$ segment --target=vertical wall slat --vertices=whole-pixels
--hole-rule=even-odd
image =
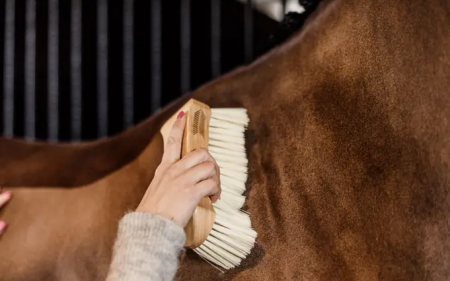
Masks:
[[[27,0],[26,5],[26,26],[25,65],[25,125],[24,123],[25,131],[25,138],[31,140],[35,140],[35,121],[36,117],[35,110],[35,70],[36,31],[36,5],[35,0]]]
[[[81,14],[82,6],[81,0],[72,0],[71,21],[71,94],[71,132],[73,141],[79,141],[81,138],[81,115],[82,111],[81,104],[82,100],[81,91],[82,87],[81,74],[81,35],[82,21]]]
[[[221,53],[221,45],[220,47],[221,39],[220,41],[221,34],[220,30],[221,30],[220,4],[220,0],[211,0],[211,70],[213,78],[219,76],[221,72],[221,59],[220,61]]]
[[[190,0],[181,0],[181,9],[180,7],[181,15],[180,21],[181,25],[180,27],[181,55],[181,94],[187,93],[190,89],[191,63],[190,59],[191,39],[191,23],[190,25],[191,17]]]
[[[151,53],[151,80],[152,84],[151,89],[151,108],[152,112],[158,110],[161,106],[161,55],[162,57],[161,48],[161,0],[152,0],[151,3]]]
[[[81,0],[71,0],[71,31],[70,76],[71,120],[72,140],[81,140],[82,114],[82,78],[81,74],[82,56],[82,37]],[[35,63],[36,51],[36,0],[26,0],[25,77],[25,136],[31,139],[35,138],[36,124],[35,118],[36,112],[36,67]],[[48,130],[49,140],[54,141],[58,140],[58,133],[59,120],[58,116],[59,98],[59,78],[58,59],[59,29],[58,0],[49,0],[48,49]],[[97,50],[98,54],[97,65],[98,115],[98,128],[100,137],[107,135],[108,121],[108,7],[107,0],[98,0],[98,35]],[[3,109],[4,136],[13,135],[14,127],[14,72],[15,40],[14,35],[15,25],[15,0],[5,0],[6,7],[5,22],[5,37],[0,39],[4,39],[5,44],[4,53],[4,68],[3,87],[4,99]],[[124,18],[123,43],[123,75],[124,124],[127,128],[133,124],[134,108],[134,18],[134,0],[124,0],[123,13]],[[162,13],[161,0],[151,0],[151,99],[152,111],[158,110],[161,106],[162,45],[161,22]],[[189,91],[191,86],[191,0],[181,0],[181,32],[180,36],[181,50],[181,90],[184,94]],[[212,76],[216,77],[221,74],[221,0],[211,0],[211,68]],[[245,60],[249,63],[253,58],[253,0],[248,0],[245,7],[244,32]],[[286,1],[282,0],[284,12]]]
[[[245,60],[248,64],[253,58],[253,5],[252,0],[247,0],[245,8],[244,23],[244,36],[245,36],[244,40],[245,56]]]
[[[14,120],[14,56],[15,40],[14,36],[15,32],[15,0],[6,0],[5,18],[4,55],[4,75],[3,80],[4,88],[3,90],[4,94],[3,99],[4,97],[3,106],[4,106],[3,113],[4,114],[3,119],[3,131],[4,129],[3,135],[8,137],[13,136]]]
[[[124,128],[128,128],[134,124],[134,65],[134,27],[133,23],[134,11],[134,0],[125,0],[124,5],[124,19],[123,40],[124,44],[123,48],[124,52],[123,62],[124,68],[124,87],[123,91],[124,101]]]
[[[286,12],[287,2],[287,0],[281,0],[282,7],[281,12],[281,17],[280,17],[282,21],[284,18],[284,16]]]
[[[98,102],[98,114],[97,118],[98,126],[98,136],[103,137],[107,136],[108,126],[108,74],[108,4],[108,0],[98,0],[97,17],[97,66],[97,75],[98,81],[97,86]]]
[[[59,14],[58,7],[59,3],[58,0],[49,0],[49,11],[48,40],[48,135],[49,141],[54,142],[58,140],[59,112],[58,108],[59,106],[59,86],[58,53],[59,35],[58,37],[59,29]]]

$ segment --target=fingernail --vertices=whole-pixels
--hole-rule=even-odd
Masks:
[[[177,119],[181,119],[184,115],[184,111],[180,111],[177,117]]]
[[[6,223],[4,221],[0,221],[0,235],[6,228]]]

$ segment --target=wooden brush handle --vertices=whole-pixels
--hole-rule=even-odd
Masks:
[[[184,132],[181,156],[183,156],[192,151],[201,148],[208,149],[209,143],[209,122],[211,114],[210,108],[206,105],[195,100],[190,100],[187,104],[185,113],[187,118],[186,123],[186,128]],[[194,211],[193,215],[185,228],[186,238],[185,247],[193,249],[201,245],[206,240],[212,229],[215,219],[215,212],[211,201],[209,197],[204,197]]]

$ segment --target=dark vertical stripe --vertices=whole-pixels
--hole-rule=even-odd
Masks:
[[[26,31],[25,60],[25,133],[25,137],[30,140],[35,140],[35,121],[36,117],[35,110],[35,73],[36,41],[36,5],[35,0],[26,0]]]
[[[135,40],[134,41],[134,88],[134,123],[139,122],[147,118],[149,114],[151,106],[151,81],[149,73],[151,73],[151,52],[148,50],[151,50],[151,24],[149,24],[149,14],[151,10],[151,1],[145,0],[135,0],[134,15],[134,28],[133,32]]]
[[[15,0],[6,0],[5,16],[4,55],[3,87],[4,96],[3,97],[4,101],[3,116],[3,136],[13,136],[14,120],[14,58],[15,40],[14,36],[15,32]]]
[[[97,59],[98,95],[98,136],[103,137],[107,136],[108,132],[108,84],[108,11],[108,0],[98,0],[97,27],[98,27],[97,42]]]
[[[59,132],[58,128],[59,124],[59,70],[58,64],[59,60],[59,50],[58,46],[59,40],[59,19],[58,0],[49,0],[49,13],[48,36],[48,139],[51,141],[57,141],[58,139]]]
[[[81,115],[82,111],[81,104],[82,100],[81,91],[82,86],[81,71],[81,43],[82,13],[81,0],[72,0],[71,32],[72,34],[71,47],[71,112],[72,116],[71,121],[71,139],[78,142],[81,138]]]
[[[211,40],[212,36],[211,31],[211,22],[212,18],[210,13],[212,1],[191,1],[191,44],[192,42],[191,55],[192,68],[191,77],[191,90],[198,87],[207,81],[211,79],[211,46],[212,48]]]
[[[220,41],[221,31],[220,33],[221,28],[220,5],[220,0],[211,0],[211,70],[213,78],[219,76],[221,72],[221,60],[220,62],[221,51],[220,47],[221,39]]]
[[[182,65],[181,56],[181,40],[182,40],[180,32],[181,28],[181,16],[182,1],[186,0],[174,0],[172,1],[161,1],[161,8],[162,13],[161,22],[161,45],[163,50],[161,60],[163,62],[161,65],[161,108],[180,96],[181,88]]]
[[[253,5],[252,0],[247,0],[246,7],[245,5],[244,26],[244,30],[245,28],[244,35],[245,60],[248,64],[253,58],[253,38],[254,40],[253,33]]]
[[[151,92],[151,108],[152,112],[158,110],[161,106],[161,46],[161,0],[151,0],[151,7],[151,47],[151,75],[152,75],[151,79],[152,83]]]
[[[100,78],[98,74],[98,19],[98,1],[88,0],[82,0],[82,24],[83,30],[81,39],[82,59],[81,72],[82,78],[82,121],[81,140],[97,139],[99,134],[98,125],[98,104],[99,88]]]
[[[3,117],[4,91],[4,79],[5,57],[5,32],[6,10],[6,2],[8,1],[0,1],[0,132],[3,132],[3,123],[4,118]]]
[[[123,54],[124,56],[123,47],[123,30],[124,26],[123,19],[124,0],[108,0],[108,71],[109,69],[108,78],[108,135],[113,135],[120,132],[122,130],[123,120],[123,82],[124,75]]]
[[[181,44],[181,94],[187,93],[190,89],[190,72],[191,64],[190,60],[191,36],[190,32],[191,28],[191,17],[190,0],[181,0],[181,24],[180,28]]]
[[[134,75],[134,28],[133,24],[134,10],[134,0],[124,0],[124,33],[123,37],[124,47],[123,45],[124,53],[123,61],[124,67],[124,87],[123,91],[124,97],[124,128],[127,128],[133,125],[134,119],[134,83],[133,79]]]
[[[281,15],[281,19],[282,21],[286,12],[287,2],[287,0],[281,0],[282,4]]]
[[[14,87],[13,96],[14,110],[13,135],[22,138],[24,135],[24,127],[25,95],[25,48],[26,44],[25,40],[26,34],[26,1],[19,1],[15,0],[15,18],[14,41],[15,39],[14,48]]]
[[[71,47],[72,35],[71,30],[72,4],[72,0],[60,0],[59,3],[58,27],[59,31],[58,36],[59,36],[58,47],[58,64],[59,86],[58,107],[59,105],[59,120],[58,124],[59,132],[59,140],[64,141],[69,141],[71,138],[71,110],[72,112],[71,103]]]
[[[36,55],[35,59],[36,61],[35,80],[36,87],[35,91],[36,129],[36,139],[43,140],[48,140],[48,129],[47,131],[48,123],[48,95],[49,91],[48,84],[48,32],[49,15],[48,13],[49,7],[49,0],[36,0]]]

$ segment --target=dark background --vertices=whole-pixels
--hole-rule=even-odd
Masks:
[[[148,0],[134,0],[134,8],[133,81],[134,108],[133,125],[148,117],[153,111],[183,94],[236,67],[250,62],[266,51],[264,45],[277,26],[277,22],[255,10],[249,10],[250,5],[231,0],[192,0],[182,4],[180,0],[171,1],[165,0],[161,1],[160,12],[151,9],[155,6]],[[25,93],[25,64],[26,0],[15,0],[14,113],[14,137],[44,140],[48,139],[48,124],[49,114],[47,101],[48,83],[48,18],[49,0],[36,0],[36,14],[35,123],[35,135],[25,135],[24,101]],[[89,140],[103,137],[99,132],[98,124],[97,65],[97,18],[98,0],[82,0],[82,49],[82,64],[81,68],[82,90],[81,140]],[[107,98],[108,112],[107,135],[111,136],[125,129],[124,121],[123,66],[123,0],[108,0],[108,94]],[[58,141],[68,141],[72,139],[71,124],[71,52],[71,0],[59,0],[59,115],[59,126]],[[154,45],[152,39],[152,28],[158,27],[153,22],[152,12],[156,12],[161,22],[160,93],[152,90],[152,62],[152,49]],[[0,92],[3,96],[5,26],[6,6],[7,0],[1,0],[0,5]],[[191,42],[185,49],[189,53],[190,68],[182,70],[181,43],[183,36]],[[214,35],[220,39],[220,48],[215,49],[219,61],[212,60],[213,42]],[[0,130],[4,128],[3,99],[0,99]],[[152,98],[160,98],[162,104],[152,104]],[[181,26],[188,27],[186,20],[191,26],[182,33]],[[220,21],[213,13],[219,13]]]

